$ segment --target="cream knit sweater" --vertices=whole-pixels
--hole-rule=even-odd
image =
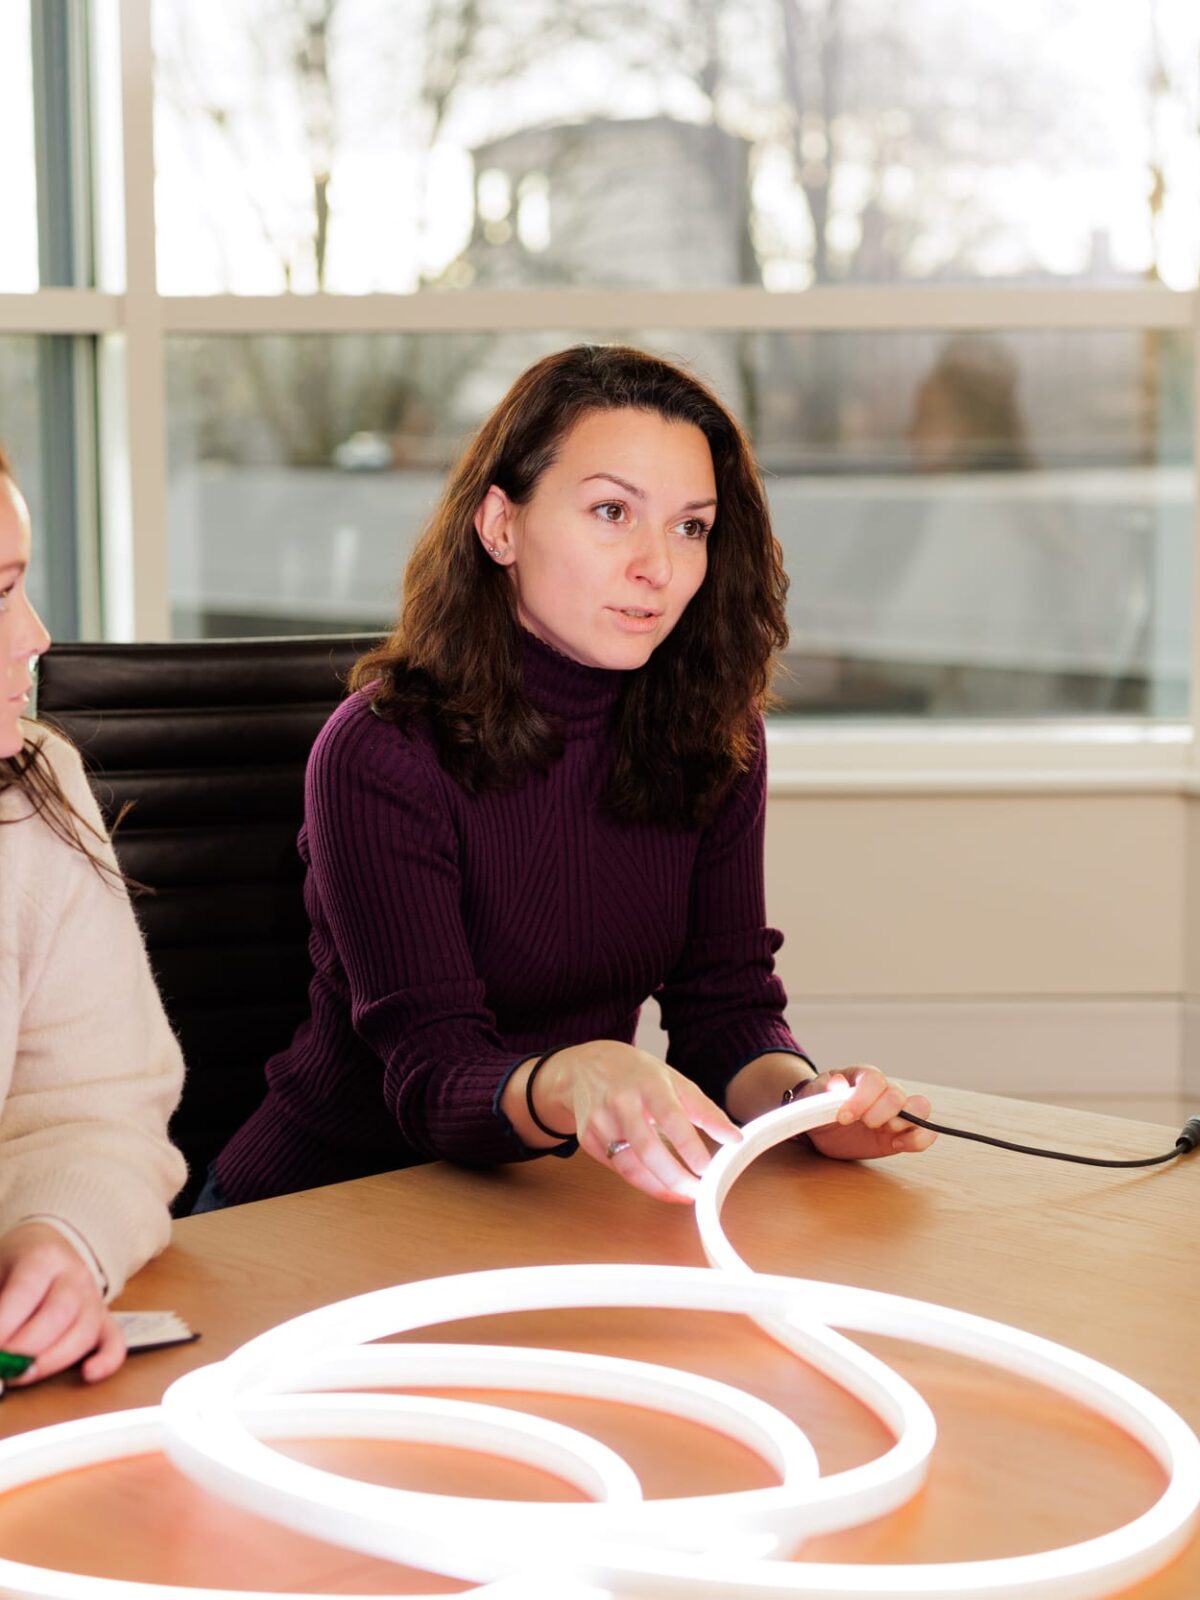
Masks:
[[[32,1216],[60,1219],[88,1243],[114,1297],[131,1274],[166,1245],[169,1235],[168,1204],[185,1179],[184,1161],[166,1137],[166,1122],[179,1097],[183,1073],[181,1053],[167,1022],[128,897],[35,815],[20,789],[0,793],[0,1038],[0,1234]],[[30,736],[41,743],[64,791],[78,812],[99,830],[102,822],[76,753],[58,736],[31,724]],[[101,852],[115,864],[110,845]]]

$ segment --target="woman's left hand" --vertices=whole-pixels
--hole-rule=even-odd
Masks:
[[[874,1159],[901,1153],[914,1153],[927,1149],[938,1135],[902,1119],[897,1115],[902,1109],[928,1119],[931,1104],[923,1095],[908,1096],[903,1087],[887,1078],[873,1066],[861,1065],[821,1074],[802,1090],[802,1098],[837,1081],[846,1081],[854,1088],[850,1097],[838,1110],[837,1122],[810,1131],[807,1138],[822,1155],[839,1159]]]
[[[35,1357],[35,1362],[22,1377],[6,1381],[13,1385],[24,1385],[54,1374],[82,1360],[82,1377],[89,1383],[110,1376],[123,1363],[127,1349],[120,1328],[104,1303],[94,1278],[77,1252],[53,1227],[33,1220],[19,1225],[0,1238],[0,1348]]]

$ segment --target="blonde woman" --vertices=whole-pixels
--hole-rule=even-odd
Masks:
[[[125,1358],[124,1342],[107,1305],[132,1273],[167,1244],[170,1200],[184,1182],[184,1162],[167,1137],[167,1123],[182,1087],[182,1057],[164,1014],[119,869],[75,751],[65,740],[26,718],[32,662],[51,642],[24,589],[31,551],[30,517],[5,456],[0,451],[0,1349],[35,1359],[18,1383],[33,1382],[81,1361],[84,1379],[94,1381],[113,1374]]]

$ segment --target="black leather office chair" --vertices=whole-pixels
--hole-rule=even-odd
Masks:
[[[69,644],[56,646],[39,664],[38,715],[67,733],[80,749],[102,810],[110,823],[131,802],[114,840],[122,870],[154,892],[133,897],[169,1017],[182,1045],[189,1072],[171,1133],[189,1163],[189,1182],[175,1209],[186,1215],[212,1156],[262,1097],[264,1062],[287,1043],[306,1012],[310,966],[296,835],[302,818],[304,764],[316,734],[344,693],[344,674],[373,640],[328,637],[129,645]]]

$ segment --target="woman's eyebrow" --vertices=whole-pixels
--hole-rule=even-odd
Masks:
[[[15,576],[19,576],[25,573],[27,569],[27,564],[22,561],[6,563],[0,566],[0,575],[7,576],[11,574]]]
[[[587,476],[581,482],[588,482],[597,479],[603,479],[616,484],[638,499],[646,499],[646,492],[635,485],[610,472],[597,472]],[[718,504],[715,496],[707,499],[685,502],[681,509],[690,511],[714,507]]]
[[[638,499],[645,499],[645,491],[617,475],[606,471],[591,474],[585,477],[582,482],[592,481],[596,479],[604,479],[616,484]]]

